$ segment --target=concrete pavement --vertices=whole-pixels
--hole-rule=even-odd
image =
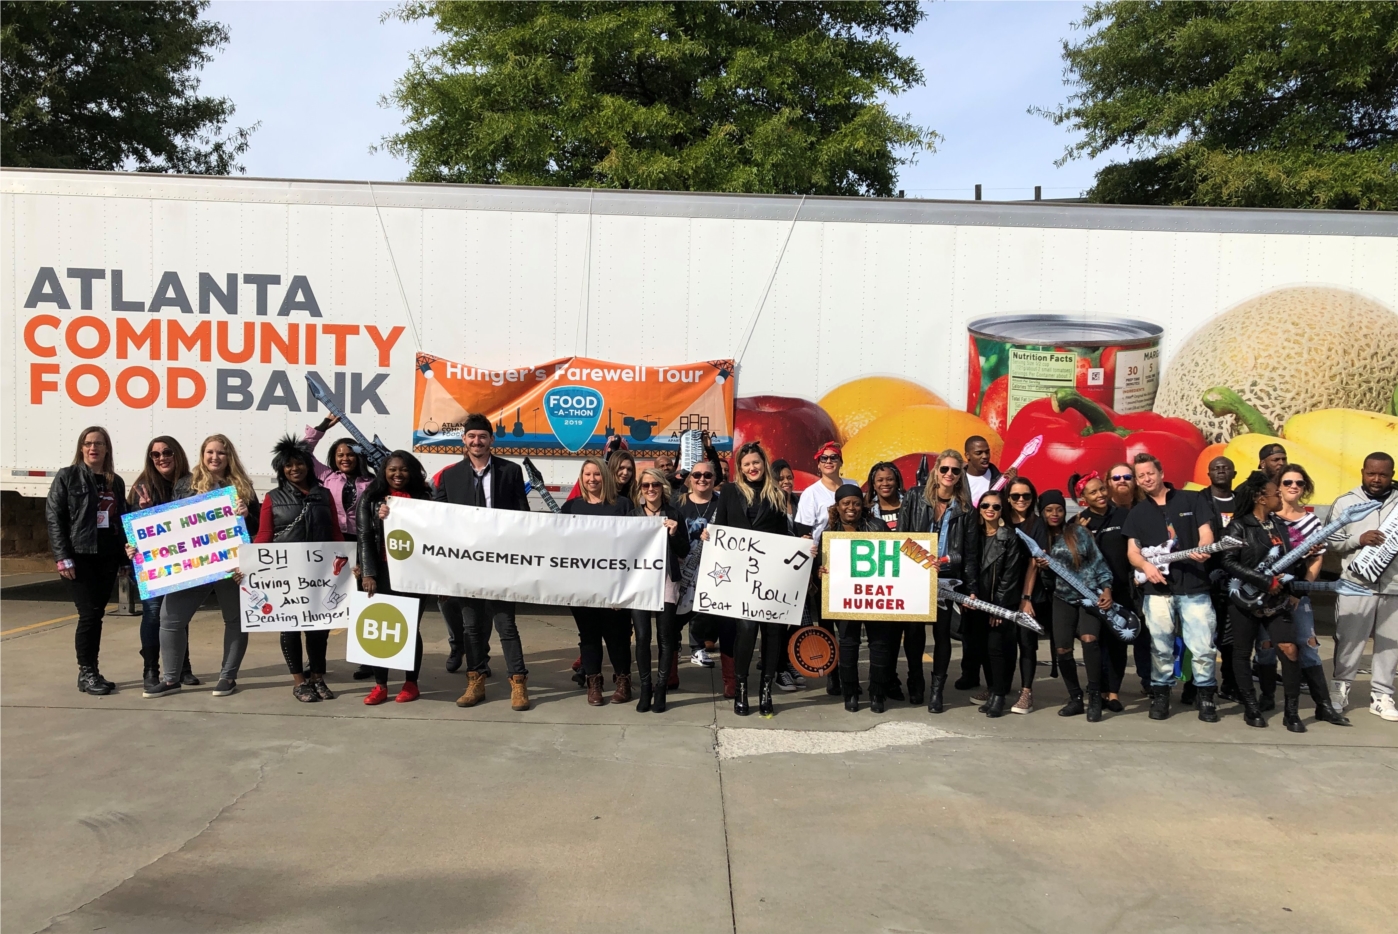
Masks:
[[[1093,724],[1054,715],[1065,694],[1041,667],[1035,714],[989,721],[955,691],[944,716],[894,703],[886,715],[850,714],[818,687],[778,698],[775,718],[737,718],[719,696],[717,673],[684,664],[681,690],[666,715],[637,714],[632,706],[589,708],[567,676],[577,641],[570,616],[535,614],[521,619],[535,709],[512,713],[498,654],[486,704],[468,711],[453,706],[466,680],[441,670],[446,648],[440,617],[429,613],[421,701],[364,708],[367,683],[351,681],[340,634],[331,639],[333,702],[296,703],[274,636],[254,635],[235,696],[211,698],[222,623],[206,609],[192,625],[192,661],[206,684],[157,701],[140,698],[137,619],[108,618],[101,667],[121,691],[95,699],[74,690],[71,607],[49,577],[7,578],[0,610],[0,832],[0,926],[5,932],[402,931],[1119,931],[1392,931],[1398,912],[1394,834],[1398,827],[1398,727],[1355,708],[1350,729],[1309,722],[1309,733],[1247,729],[1232,704],[1214,726],[1178,705],[1171,721],[1151,723],[1133,692],[1126,712]]]

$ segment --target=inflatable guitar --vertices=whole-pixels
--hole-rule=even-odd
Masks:
[[[1293,584],[1294,575],[1283,573],[1290,567],[1308,557],[1311,550],[1326,541],[1328,537],[1345,525],[1365,517],[1382,506],[1379,501],[1371,500],[1349,505],[1330,521],[1317,529],[1283,555],[1280,546],[1274,546],[1255,570],[1259,574],[1278,579],[1284,584]],[[1271,594],[1233,577],[1229,584],[1229,596],[1231,601],[1246,612],[1256,615],[1275,615],[1289,595],[1283,592]]]
[[[526,494],[532,489],[538,491],[546,506],[555,514],[560,513],[561,509],[548,490],[543,477],[541,473],[527,456],[523,460],[523,467],[529,479],[526,485]]]
[[[1133,641],[1140,632],[1141,620],[1132,610],[1114,602],[1109,609],[1103,611],[1097,606],[1102,592],[1091,588],[1066,565],[1054,558],[1041,548],[1036,541],[1017,527],[1016,532],[1035,559],[1043,558],[1062,581],[1066,583],[1081,596],[1080,603],[1110,624],[1121,639],[1127,642]]]
[[[350,419],[325,385],[315,373],[307,372],[306,379],[308,386],[315,399],[329,411],[350,434],[356,442],[355,449],[365,460],[375,473],[380,472],[391,453],[376,435],[371,443]]]
[[[1141,556],[1154,565],[1165,575],[1169,575],[1169,565],[1175,562],[1188,559],[1195,554],[1212,554],[1244,547],[1244,542],[1234,537],[1225,537],[1219,542],[1182,552],[1174,552],[1175,540],[1172,539],[1164,544],[1141,549]],[[1147,579],[1143,571],[1134,570],[1134,579],[1137,584],[1144,584]]]
[[[968,609],[978,610],[992,616],[1011,621],[1040,635],[1044,635],[1045,631],[1036,619],[1028,613],[1008,610],[998,605],[960,594],[953,589],[960,581],[938,579],[938,603],[950,601]]]
[[[1027,442],[1013,462],[1001,475],[989,489],[999,491],[1005,485],[1007,476],[1010,471],[1016,471],[1031,457],[1038,452],[1042,444],[1043,435],[1036,435]]]

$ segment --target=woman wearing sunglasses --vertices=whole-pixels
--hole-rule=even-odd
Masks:
[[[964,460],[960,451],[949,449],[938,455],[934,469],[921,489],[912,489],[903,497],[898,519],[899,532],[936,533],[938,545],[938,573],[940,578],[960,581],[959,591],[975,597],[979,579],[982,527],[972,506],[964,470]],[[945,710],[944,691],[951,654],[951,606],[938,605],[937,620],[933,624],[933,668],[928,699],[928,711],[940,714]],[[905,629],[905,651],[910,661],[908,685],[909,703],[921,703],[924,687],[921,658],[925,649],[926,625]]]
[[[639,678],[639,696],[636,711],[664,713],[667,705],[667,684],[675,659],[677,639],[676,610],[681,566],[689,551],[689,539],[678,512],[670,503],[670,488],[663,471],[649,467],[641,475],[636,487],[635,503],[631,515],[662,518],[667,532],[666,578],[663,610],[658,614],[645,610],[631,610],[631,616],[635,637],[635,652]],[[651,675],[651,651],[653,616],[659,642],[658,677],[653,684]]]
[[[988,490],[982,494],[977,506],[980,521],[982,548],[977,589],[985,600],[1011,610],[1017,610],[1024,576],[1028,565],[1028,552],[1012,529],[1003,522],[1003,502],[998,491]],[[1007,696],[1012,687],[1018,640],[1014,630],[1021,628],[1012,622],[975,610],[963,611],[986,631],[986,653],[989,664],[988,697],[979,709],[990,718],[1004,716]]]
[[[677,620],[677,631],[687,622],[690,629],[691,663],[706,668],[713,668],[712,648],[718,644],[725,699],[732,699],[736,692],[736,677],[732,653],[736,632],[731,620],[690,612]],[[688,536],[690,552],[697,551],[702,533],[716,514],[718,502],[716,492],[720,475],[714,464],[706,460],[695,463],[685,478],[685,491],[676,504],[677,511]],[[672,669],[666,689],[675,691],[679,684],[677,670]]]
[[[182,446],[171,436],[158,436],[148,444],[142,471],[128,492],[128,511],[136,511],[166,504],[174,500],[176,484],[190,477],[189,463]],[[159,621],[163,595],[142,600],[143,609],[140,627],[141,654],[143,661],[143,689],[149,689],[158,684],[160,677],[160,642]],[[193,686],[200,684],[199,679],[193,675],[186,646],[180,674],[181,684]],[[128,546],[128,557],[135,552]]]
[[[740,529],[792,536],[793,528],[786,511],[786,494],[780,489],[770,469],[766,453],[759,442],[748,442],[738,452],[738,480],[723,485],[718,496],[718,505],[712,524]],[[763,662],[759,700],[759,713],[773,714],[772,689],[781,661],[779,649],[784,643],[787,627],[781,624],[759,623],[749,620],[734,620],[736,627],[734,654],[736,685],[733,711],[741,717],[750,713],[747,689],[748,676],[759,632],[762,638]],[[705,540],[709,538],[707,527],[700,536]]]
[[[1038,511],[1038,496],[1034,483],[1021,477],[1010,483],[1006,492],[1007,507],[1005,521],[1013,529],[1021,529],[1043,549],[1048,550],[1051,545],[1047,528]],[[1023,627],[1016,627],[1017,631],[1021,691],[1010,712],[1017,714],[1027,714],[1033,711],[1033,686],[1037,668],[1038,634]],[[1051,632],[1052,594],[1037,566],[1031,562],[1024,577],[1019,609],[1029,613]],[[1056,669],[1050,673],[1056,677]]]
[[[812,579],[807,596],[807,612],[811,624],[821,626],[834,634],[835,629],[822,620],[820,591],[817,574],[821,535],[829,520],[829,509],[834,505],[836,491],[844,485],[855,483],[841,476],[843,464],[842,449],[838,443],[829,440],[815,454],[818,480],[801,492],[795,522],[810,530],[812,540],[811,553],[817,560],[812,563]],[[833,696],[841,695],[840,672],[837,667],[827,679],[827,694]]]

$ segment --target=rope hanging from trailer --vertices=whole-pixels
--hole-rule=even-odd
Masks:
[[[371,181],[366,180],[372,203],[374,207],[384,241],[390,264],[398,289],[410,330],[412,334],[416,350],[421,352],[423,348],[415,321],[398,268],[384,220]]]
[[[803,194],[789,225],[763,290],[744,329],[734,356],[735,371],[740,366],[768,297],[807,196]]]

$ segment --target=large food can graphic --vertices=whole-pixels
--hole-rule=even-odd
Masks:
[[[1068,314],[1022,313],[983,317],[969,323],[967,411],[978,415],[1002,435],[1020,408],[1061,388],[1075,388],[1084,396],[1123,414],[1151,410],[1159,384],[1161,327],[1145,321],[1117,318],[1092,319]]]

